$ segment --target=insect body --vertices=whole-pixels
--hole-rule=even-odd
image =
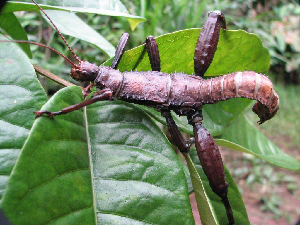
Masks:
[[[166,74],[168,73],[150,71],[142,72],[121,72],[110,67],[102,66],[98,67],[87,62],[83,62],[81,68],[85,73],[89,74],[88,80],[94,80],[95,85],[101,90],[106,88],[111,91],[112,99],[118,99],[122,100],[160,108],[167,108],[176,112],[180,115],[187,115],[181,109],[196,109],[201,106],[208,103],[214,103],[233,98],[242,97],[259,101],[254,105],[254,109],[260,118],[260,124],[273,117],[279,107],[278,94],[272,89],[272,82],[266,76],[250,71],[238,72],[210,79],[203,80],[199,77],[180,73]],[[80,80],[77,76],[75,79]]]
[[[136,72],[120,72],[117,68],[129,38],[128,34],[124,34],[119,42],[114,60],[111,67],[103,66],[97,66],[88,62],[83,62],[72,52],[79,64],[73,64],[70,74],[75,80],[84,81],[91,81],[98,91],[89,99],[56,112],[42,110],[34,112],[38,118],[44,114],[50,117],[68,113],[98,101],[119,99],[125,101],[150,106],[161,112],[166,119],[172,139],[181,152],[188,152],[192,142],[195,142],[196,149],[202,166],[212,189],[221,199],[226,209],[229,224],[234,224],[234,216],[227,195],[228,184],[226,183],[222,159],[217,146],[213,138],[202,124],[202,108],[204,104],[211,104],[233,98],[242,97],[257,100],[252,110],[260,117],[260,124],[272,118],[279,108],[279,99],[277,94],[273,89],[272,82],[265,76],[251,71],[237,72],[206,80],[202,78],[210,65],[217,47],[220,29],[226,29],[225,18],[221,12],[215,11],[210,14],[200,34],[196,47],[194,59],[195,76],[182,73],[173,73],[169,74],[160,72],[160,59],[157,44],[153,37],[148,37],[145,42],[150,61],[152,71]],[[194,138],[189,141],[185,141],[170,113],[171,109],[180,116],[187,116],[189,124],[193,125]],[[89,87],[85,90],[89,93]]]

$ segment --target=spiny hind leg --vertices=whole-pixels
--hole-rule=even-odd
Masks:
[[[219,149],[214,139],[208,131],[202,124],[203,118],[201,110],[196,112],[196,114],[188,116],[189,122],[193,127],[193,131],[195,140],[195,145],[198,156],[202,167],[208,179],[210,186],[214,193],[216,193],[221,199],[225,207],[228,220],[230,225],[234,223],[234,219],[233,214],[229,200],[227,195],[228,189],[228,184],[225,179],[225,172],[224,168],[223,163]]]

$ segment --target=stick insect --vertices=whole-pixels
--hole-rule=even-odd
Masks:
[[[75,80],[84,81],[90,81],[97,89],[97,93],[89,99],[56,112],[44,111],[35,111],[36,116],[39,117],[45,114],[50,117],[68,113],[98,101],[119,99],[125,101],[153,107],[165,117],[171,136],[175,144],[181,152],[188,152],[192,143],[194,143],[202,166],[212,189],[222,200],[226,209],[229,224],[234,224],[234,216],[227,195],[228,184],[226,184],[223,164],[219,150],[214,140],[202,123],[203,118],[202,113],[203,105],[238,97],[244,97],[258,101],[252,109],[260,118],[259,124],[273,118],[279,107],[279,99],[277,93],[273,90],[271,81],[266,77],[251,71],[238,72],[207,80],[203,79],[204,74],[212,62],[219,38],[220,29],[226,29],[225,18],[219,10],[210,13],[197,41],[194,58],[195,76],[179,73],[167,74],[160,71],[160,60],[158,48],[155,38],[149,36],[146,40],[146,47],[149,57],[152,71],[138,72],[121,72],[116,70],[124,52],[129,36],[126,32],[122,37],[116,49],[116,54],[111,67],[103,66],[98,67],[88,62],[83,62],[76,56],[54,24],[53,25],[59,33],[75,58],[80,63],[76,64],[69,61],[73,67],[70,74]],[[172,110],[180,116],[187,116],[189,124],[193,126],[194,136],[191,140],[185,141],[170,112]],[[90,93],[90,85],[85,92]],[[43,13],[44,11],[38,6]]]

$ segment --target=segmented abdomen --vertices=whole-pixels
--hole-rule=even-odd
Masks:
[[[238,72],[222,76],[209,79],[199,79],[198,77],[192,76],[187,77],[182,74],[175,74],[171,75],[172,84],[171,87],[168,102],[171,106],[189,105],[193,106],[193,102],[196,107],[200,103],[204,104],[211,103],[215,103],[219,101],[227,100],[233,98],[242,97],[259,101],[253,106],[253,111],[258,115],[260,119],[259,123],[262,123],[274,116],[279,107],[279,98],[277,94],[273,89],[272,83],[266,76],[250,71],[246,71],[242,72]]]
[[[212,103],[233,98],[242,97],[259,101],[254,105],[253,110],[260,118],[260,124],[267,120],[273,117],[279,108],[279,98],[277,94],[273,88],[272,82],[265,76],[261,74],[256,73],[252,71],[246,71],[242,72],[238,72],[214,78],[203,81],[201,91],[199,94],[201,102],[206,103]]]

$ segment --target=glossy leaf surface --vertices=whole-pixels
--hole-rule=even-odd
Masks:
[[[9,217],[17,223],[31,220],[34,216],[39,215],[38,219],[32,220],[39,224],[48,222],[60,224],[86,224],[93,223],[97,220],[99,224],[114,224],[117,220],[125,224],[170,224],[170,217],[172,224],[193,224],[186,183],[181,163],[179,163],[170,145],[155,124],[148,116],[135,106],[130,104],[117,102],[110,103],[102,102],[88,108],[86,112],[81,110],[54,119],[44,118],[38,119],[16,165],[1,206]],[[212,67],[216,71],[208,71],[207,75],[212,75],[247,69],[259,72],[267,70],[269,65],[269,57],[256,36],[248,34],[242,31],[223,31],[219,42],[221,47],[216,54]],[[200,29],[193,29],[162,36],[158,40],[162,62],[162,71],[184,71],[192,74],[193,62],[192,55]],[[243,100],[237,100],[230,106],[226,106],[226,102],[222,103],[224,109],[220,113],[214,108],[220,104],[207,106],[205,118],[209,129],[215,129],[214,133],[219,135],[223,133],[228,123],[239,114],[234,114],[235,108],[241,110],[250,103]],[[142,53],[144,46],[126,52],[120,66],[120,70],[141,69],[146,70],[150,68],[147,62],[147,55]],[[81,100],[80,89],[73,87],[59,92],[54,99],[47,103],[46,107],[57,110]],[[226,55],[237,63],[236,67],[226,68],[226,64],[220,59]],[[238,53],[251,61],[238,61],[239,57],[231,56],[228,51],[239,47]],[[248,46],[243,47],[243,43],[252,43],[253,48],[259,47],[260,51],[249,51]],[[16,214],[16,205],[19,213],[23,212],[20,219]],[[215,60],[221,63],[214,66]],[[127,67],[126,60],[131,64]],[[239,101],[243,101],[241,108]],[[224,117],[226,122],[221,122]],[[229,40],[240,40],[235,42]]]
[[[205,105],[203,111],[204,119],[203,123],[213,136],[220,136],[226,141],[219,141],[218,144],[229,147],[228,142],[238,143],[240,146],[232,144],[233,149],[246,151],[259,157],[277,166],[294,170],[299,170],[300,163],[284,153],[277,147],[273,144],[258,131],[252,127],[245,124],[249,124],[245,120],[238,122],[239,126],[235,124],[235,120],[240,114],[243,119],[242,111],[253,101],[246,99],[239,98],[226,101],[211,105]],[[218,48],[213,61],[206,75],[211,76],[218,74],[221,75],[230,72],[249,70],[253,70],[257,72],[262,72],[268,70],[270,59],[268,52],[262,45],[260,39],[255,35],[246,33],[245,31],[221,31]],[[162,71],[168,72],[181,71],[191,75],[193,68],[193,51],[200,29],[189,29],[162,36],[157,38],[161,59]],[[132,66],[138,70],[149,70],[150,68],[148,57],[142,45],[125,53],[120,63],[120,70],[127,70]],[[192,128],[187,123],[185,118],[174,118],[180,129],[192,135]],[[160,122],[166,124],[165,119],[161,117],[159,113],[152,109],[141,107],[148,113]],[[168,50],[172,49],[175,53],[171,55]],[[254,52],[249,49],[251,45],[255,50]],[[251,131],[247,136],[248,126]],[[234,61],[237,63],[233,65],[229,62]],[[271,124],[272,120],[265,122]],[[195,42],[191,41],[195,38]],[[180,39],[183,43],[179,42]]]
[[[26,223],[41,224],[52,222],[58,223],[81,224],[94,224],[97,217],[97,224],[115,224],[116,220],[125,225],[130,221],[134,223],[165,224],[170,221],[174,224],[194,224],[190,206],[184,172],[176,155],[167,140],[152,120],[134,105],[126,104],[100,102],[89,107],[86,113],[82,110],[52,119],[43,117],[36,120],[31,133],[23,149],[10,180],[1,207],[13,224],[22,224]],[[56,110],[82,100],[80,87],[70,87],[59,91],[42,109]]]
[[[252,154],[263,159],[276,166],[291,170],[300,170],[300,163],[294,158],[288,155],[281,150],[273,143],[269,140],[259,131],[252,125],[251,125],[243,115],[240,115],[237,119],[231,122],[224,133],[220,136],[221,140],[216,140],[218,144],[240,151]],[[272,122],[271,120],[266,122],[267,124]]]
[[[214,57],[214,59],[205,76],[214,76],[238,71],[253,70],[257,72],[265,72],[269,69],[270,63],[270,56],[267,49],[263,47],[259,37],[241,30],[237,31],[229,31],[221,30],[217,51]],[[168,73],[175,72],[183,72],[187,74],[194,74],[194,65],[194,51],[199,34],[201,29],[188,29],[160,36],[157,40],[159,51],[161,58],[161,71]],[[144,45],[143,45],[126,52],[119,65],[119,68],[123,71],[128,71],[134,69],[144,71],[151,70],[149,60]]]
[[[1,13],[0,16],[0,28],[4,30],[4,32],[16,40],[28,40],[27,35],[25,31],[22,27],[19,21],[15,15],[13,14],[15,13]],[[20,44],[21,47],[31,59],[32,55],[30,48],[28,44]]]
[[[0,199],[2,197],[8,178],[17,159],[24,142],[29,134],[32,125],[34,121],[34,116],[33,111],[40,109],[41,107],[47,100],[46,94],[37,79],[33,68],[25,53],[16,44],[10,43],[0,43],[0,69],[0,103],[0,124],[0,150]]]

